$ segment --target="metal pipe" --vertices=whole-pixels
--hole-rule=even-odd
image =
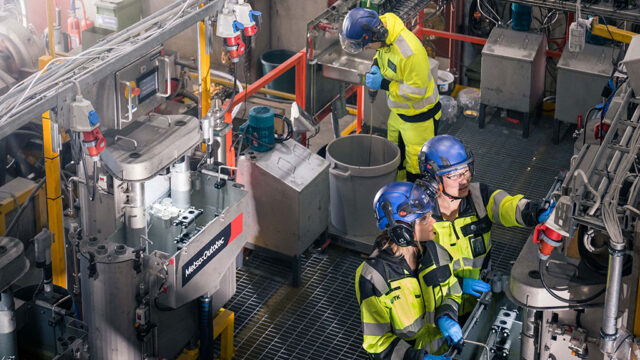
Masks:
[[[17,337],[16,330],[16,323],[14,313],[15,308],[14,299],[10,291],[6,291],[1,293],[0,294],[0,353],[4,359],[17,359],[18,357]]]
[[[72,273],[73,281],[73,286],[72,291],[74,298],[75,304],[81,304],[81,299],[80,268],[78,257],[78,243],[77,234],[71,230],[68,235],[68,238],[71,245],[73,274]],[[78,309],[74,309],[77,313],[78,318],[83,318],[79,312],[81,307],[79,305]]]
[[[226,132],[222,133],[222,130],[226,129],[225,122],[214,127],[214,140],[215,160],[220,163],[225,164],[228,162],[226,157],[227,153],[226,148],[227,150]],[[221,136],[215,136],[219,134]]]
[[[75,214],[74,201],[75,201],[74,197],[74,193],[73,182],[75,182],[77,187],[80,183],[84,184],[85,180],[84,179],[77,176],[71,176],[67,181],[67,187],[69,194],[69,210],[67,214],[70,217],[75,217],[76,213]]]
[[[627,86],[627,91],[624,96],[623,101],[613,118],[612,117],[611,128],[615,128],[616,127],[623,109],[627,110],[626,109],[630,100],[632,91],[630,87]],[[596,165],[601,161],[602,157],[606,151],[606,148],[600,147],[597,152],[593,160],[590,164],[586,172],[587,176],[592,174]],[[608,131],[603,141],[604,144],[610,143],[616,131]]]
[[[184,156],[171,167],[171,199],[174,206],[183,209],[188,209],[190,206],[190,200],[191,182],[188,156]]]
[[[607,168],[607,173],[615,173],[616,169],[619,165],[622,154],[622,151],[616,150]],[[597,190],[598,197],[596,198],[600,199],[607,188],[609,184],[609,178],[604,176],[601,180]],[[627,127],[620,141],[620,146],[626,146],[631,136],[633,131],[631,127]],[[597,209],[600,204],[599,200],[588,210],[588,214],[592,216],[594,215]],[[637,116],[638,112],[634,113],[634,119],[637,120]]]
[[[615,173],[623,154],[620,150],[616,150],[607,168],[608,173]],[[625,131],[619,143],[619,146],[623,147],[627,145],[633,133],[633,128],[629,125],[625,130]],[[603,176],[597,190],[599,197],[601,197],[609,184],[609,178]],[[595,158],[587,173],[590,174],[597,162],[599,162],[601,155],[607,147],[601,147],[596,154]],[[615,128],[615,122],[619,121],[620,112],[622,108],[626,108],[625,101],[620,107],[612,123],[612,128]],[[636,109],[631,120],[632,123],[637,123],[638,119],[640,116],[640,109]],[[597,210],[596,203],[588,211],[589,215],[593,216]],[[603,143],[606,144],[610,134],[615,133],[615,131],[609,131],[605,137]],[[626,94],[630,94],[630,91]]]
[[[200,297],[199,301],[200,305],[199,318],[200,341],[200,345],[199,360],[206,360],[211,359],[212,348],[211,346],[213,333],[211,332],[212,320],[211,297],[205,295]]]
[[[599,349],[606,355],[613,354],[617,337],[618,337],[617,324],[618,311],[621,288],[624,253],[624,247],[621,251],[610,249],[609,267],[608,271],[607,286],[601,332],[602,341]]]
[[[140,236],[146,236],[146,226],[145,203],[144,182],[129,182],[129,202],[124,209],[127,239],[136,244]]]
[[[480,342],[477,342],[465,339],[464,342],[470,344],[483,347],[484,349],[483,353],[485,354],[487,360],[490,360],[490,356],[491,352],[489,347],[485,344]]]
[[[41,232],[36,235],[33,240],[34,244],[35,261],[36,267],[43,269],[43,285],[45,294],[51,294],[53,291],[52,259],[51,253],[52,235],[48,229],[44,228]]]
[[[54,20],[53,19],[54,15],[53,0],[47,0],[46,7],[47,20],[48,32],[49,50],[49,54],[53,59],[55,56],[55,44],[54,37],[53,24]]]

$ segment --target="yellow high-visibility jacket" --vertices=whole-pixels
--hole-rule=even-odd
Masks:
[[[386,249],[362,263],[356,272],[356,295],[360,306],[363,332],[363,348],[375,359],[411,359],[422,360],[425,350],[430,353],[442,353],[444,340],[441,333],[435,324],[438,317],[446,315],[457,321],[457,313],[461,297],[461,289],[451,271],[451,258],[444,248],[431,241],[431,245],[426,246],[425,254],[419,267],[416,272],[412,271],[402,256],[394,256],[390,250]]]
[[[411,31],[406,28],[399,17],[392,13],[387,13],[380,16],[382,22],[388,31],[386,45],[378,49],[373,61],[379,67],[384,78],[381,88],[387,91],[389,108],[398,114],[412,116],[426,112],[435,106],[439,99],[436,83],[431,75],[428,56],[420,40]]]
[[[444,247],[453,258],[453,270],[454,274],[462,284],[461,278],[479,278],[481,270],[488,265],[488,257],[491,246],[491,241],[490,237],[492,224],[507,226],[533,226],[528,219],[535,218],[535,214],[529,214],[528,200],[521,195],[512,196],[502,190],[495,190],[482,183],[471,183],[469,196],[461,200],[457,218],[452,221],[445,220],[442,216],[437,202],[432,214],[435,220],[434,229],[436,234],[435,241]],[[478,299],[471,295],[463,294],[461,307],[459,312],[461,316],[472,311]]]

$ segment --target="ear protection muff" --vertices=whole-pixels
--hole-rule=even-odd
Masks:
[[[414,242],[414,232],[412,228],[404,224],[396,222],[393,217],[393,211],[391,203],[387,201],[382,203],[382,209],[387,219],[388,224],[387,233],[394,243],[399,246],[404,247],[412,245]]]

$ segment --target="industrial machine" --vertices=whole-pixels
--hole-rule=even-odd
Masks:
[[[164,320],[160,307],[179,308],[203,295],[214,295],[218,308],[235,293],[235,260],[246,240],[243,231],[243,213],[246,207],[246,192],[231,182],[220,187],[215,176],[198,171],[192,173],[189,158],[193,148],[200,143],[199,120],[189,116],[152,115],[135,120],[123,130],[105,133],[108,145],[94,168],[98,175],[90,173],[85,176],[99,179],[94,188],[79,186],[82,215],[82,234],[74,234],[80,262],[79,269],[89,269],[73,276],[81,282],[84,320],[88,326],[90,354],[97,358],[140,358],[150,353],[175,353],[182,348],[162,350],[167,342],[154,343],[151,336],[155,331],[160,340],[166,328],[154,328]],[[184,329],[177,334],[170,330],[173,338],[183,338],[182,344],[188,342]],[[117,312],[128,314],[114,321],[112,315]],[[131,340],[137,338],[149,347]],[[132,326],[131,319],[136,319],[137,326]]]
[[[637,155],[640,150],[639,111],[634,94],[638,71],[638,44],[634,38],[623,61],[630,79],[620,80],[603,120],[607,127],[604,138],[584,142],[579,137],[577,150],[566,173],[559,175],[545,198],[549,204],[556,204],[547,220],[536,227],[514,264],[509,276],[488,272],[494,293],[483,296],[464,328],[466,342],[462,351],[452,350],[461,359],[487,358],[492,359],[626,359],[640,358],[640,342],[637,337],[639,320],[638,295],[639,258],[638,253],[638,193]]]
[[[527,137],[529,133],[529,121],[531,114],[535,112],[536,107],[541,103],[544,90],[544,80],[546,60],[546,40],[544,34],[519,31],[495,27],[491,32],[482,51],[481,90],[481,100],[480,111],[478,115],[479,127],[484,127],[486,107],[488,105],[519,112],[523,114],[522,123],[522,137]]]
[[[225,167],[226,137],[231,125],[223,123],[225,111],[219,101],[199,118],[185,114],[161,115],[153,111],[172,96],[171,78],[175,76],[175,54],[163,49],[162,42],[199,21],[209,29],[205,34],[207,44],[213,43],[213,24],[217,23],[218,37],[237,36],[240,28],[248,37],[256,33],[259,14],[242,0],[219,0],[200,6],[198,1],[177,2],[121,32],[112,34],[77,58],[50,64],[51,71],[38,75],[39,81],[29,78],[4,97],[0,114],[1,127],[19,127],[25,120],[20,114],[42,115],[42,108],[51,110],[51,151],[57,155],[62,149],[60,129],[68,131],[73,176],[63,178],[69,206],[64,213],[64,233],[56,234],[52,223],[57,220],[49,215],[51,233],[45,229],[32,239],[0,238],[0,266],[3,291],[29,269],[23,251],[32,242],[35,246],[36,266],[42,269],[42,285],[2,293],[0,316],[13,322],[14,327],[2,331],[2,349],[30,349],[32,356],[62,359],[123,359],[176,358],[186,346],[200,339],[201,355],[210,356],[212,349],[212,317],[235,292],[237,259],[247,240],[245,215],[249,199],[242,185],[220,172]],[[66,263],[69,290],[53,285],[53,262],[58,267],[60,259],[52,255],[59,244],[63,244],[62,264]],[[227,49],[236,58],[243,53],[227,41]],[[47,188],[48,203],[59,200]],[[222,21],[230,15],[239,19],[229,23]]]
[[[329,225],[329,162],[305,148],[294,140],[288,140],[275,146],[270,152],[249,152],[240,157],[238,168],[238,181],[245,185],[251,196],[247,212],[249,247],[271,250],[285,256],[292,265],[294,285],[299,285],[301,273],[300,257],[318,237],[325,233]],[[277,212],[273,211],[274,204],[285,203],[289,205]]]
[[[564,51],[558,65],[558,79],[556,89],[556,108],[554,118],[554,125],[553,140],[556,144],[559,140],[559,132],[560,122],[567,123],[577,123],[579,118],[586,121],[589,110],[602,100],[602,91],[613,71],[611,60],[615,53],[612,47],[586,44],[581,52]]]
[[[38,70],[38,58],[45,53],[44,43],[39,36],[23,26],[14,12],[9,9],[0,10],[0,94],[4,93],[17,83]]]

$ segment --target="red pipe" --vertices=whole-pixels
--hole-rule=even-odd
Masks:
[[[455,33],[425,28],[421,26],[417,26],[413,31],[415,34],[421,38],[425,35],[431,35],[453,40],[460,41],[468,42],[483,45],[487,43],[487,39],[478,37]],[[560,51],[556,51],[546,50],[546,56],[554,58],[560,58],[562,53]]]
[[[263,88],[269,83],[290,69],[295,66],[301,65],[302,70],[296,69],[296,101],[302,100],[299,105],[304,108],[304,85],[300,90],[299,85],[299,81],[304,81],[304,79],[297,79],[298,76],[304,77],[305,73],[305,51],[300,51],[280,65],[250,85],[241,92],[236,95],[230,108],[231,110],[237,105],[243,102],[245,97],[249,97],[253,95]],[[302,94],[298,94],[299,90]]]
[[[484,45],[488,39],[478,37],[461,34],[445,31],[437,30],[426,28],[422,26],[418,26],[412,31],[421,38],[425,35],[430,35],[444,38],[454,40],[474,43]]]

